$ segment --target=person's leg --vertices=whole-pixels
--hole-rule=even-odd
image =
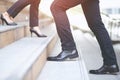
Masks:
[[[103,59],[104,65],[109,65],[107,66],[117,64],[115,53],[113,49],[112,43],[109,36],[108,32],[107,32],[103,23],[100,15],[99,4],[99,0],[89,0],[84,3],[82,3],[82,7],[86,18],[89,26],[91,30],[92,30],[96,37],[100,46],[101,51]]]
[[[78,53],[77,52],[75,43],[71,32],[70,25],[66,12],[66,10],[75,6],[81,3],[83,0],[54,0],[54,1],[51,6],[51,11],[55,21],[57,29],[57,31],[61,41],[62,51],[60,54],[54,57],[48,57],[47,60],[52,61],[63,61],[67,59],[67,58],[74,59],[72,58],[76,58],[78,57]]]
[[[39,22],[39,16],[38,18],[39,8],[40,0],[32,0],[30,4],[30,27],[33,27],[38,26]]]
[[[30,0],[19,0],[13,4],[7,11],[1,14],[1,19],[3,23],[3,21],[8,25],[17,25],[13,20],[14,17],[26,6],[30,3]]]
[[[80,4],[80,0],[54,0],[54,1],[51,6],[51,11],[55,21],[57,29],[58,34],[60,38],[62,44],[61,47],[62,45],[62,50],[71,50],[76,48],[72,34],[70,29],[70,25],[66,12],[66,10],[79,4]]]
[[[31,0],[30,5],[30,21],[29,19],[30,31],[31,33],[35,33],[38,37],[48,37],[46,35],[42,34],[39,28],[39,6],[40,0]]]
[[[7,11],[8,14],[13,18],[25,7],[30,3],[30,0],[19,0],[13,4]]]

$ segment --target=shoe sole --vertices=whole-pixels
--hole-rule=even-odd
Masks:
[[[70,55],[66,57],[65,57],[62,59],[50,60],[48,58],[48,61],[74,61],[79,60],[79,55],[77,54],[72,54],[74,55]]]
[[[78,56],[77,58],[71,58],[73,59],[68,58],[64,60],[66,61],[78,61],[79,60]]]
[[[107,72],[106,74],[114,75],[118,75],[118,72]]]
[[[102,75],[118,75],[118,71],[116,72],[111,72],[99,73],[89,73],[91,74]]]

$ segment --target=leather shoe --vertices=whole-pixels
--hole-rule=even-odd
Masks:
[[[103,65],[100,69],[96,70],[90,70],[89,73],[94,74],[117,74],[115,73],[119,72],[119,70],[118,65],[114,64],[115,65],[111,65],[109,66],[107,65]]]
[[[78,53],[77,50],[63,50],[61,53],[54,57],[48,57],[47,60],[50,61],[63,61],[69,58],[70,59],[77,58],[78,57]]]

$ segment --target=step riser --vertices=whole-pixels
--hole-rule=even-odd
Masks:
[[[20,39],[24,37],[25,37],[25,31],[24,27],[20,28],[19,28],[14,31],[15,33],[14,32],[15,41]]]
[[[4,46],[8,45],[13,42],[14,42],[15,38],[14,35],[14,31],[12,30],[13,31],[8,31],[4,33],[1,33],[0,36],[0,48],[4,47]]]
[[[21,38],[25,37],[25,35],[26,31],[25,31],[24,27],[20,27],[22,28],[18,28],[7,31],[0,33],[0,48],[2,48],[12,43],[17,40],[21,39]]]
[[[44,66],[45,65],[47,56],[46,57],[47,52],[46,54],[47,50],[44,50],[42,54],[34,64],[32,67],[33,74],[31,75],[33,75],[32,80],[36,80],[37,77]]]
[[[36,80],[38,76],[43,68],[46,62],[47,57],[50,52],[51,54],[51,52],[53,49],[58,39],[58,38],[57,34],[51,41],[46,48],[42,53],[42,55],[40,55],[38,59],[36,61],[32,66],[31,68],[26,74],[23,79],[24,80]]]
[[[30,70],[28,72],[24,77],[23,80],[36,80],[37,77],[44,66],[46,61],[47,55],[46,57],[47,52],[46,48],[42,53],[42,55],[40,55],[38,59],[36,61],[32,66]]]
[[[20,39],[24,37],[31,36],[30,32],[29,28],[30,30],[30,27],[26,25],[25,27],[25,25],[21,25],[21,27],[17,27],[17,29],[15,25],[15,28],[8,30],[4,31],[0,31],[0,48],[2,48]],[[52,19],[44,19],[46,20],[41,21],[43,20],[40,21],[41,26],[40,24],[40,29],[42,30],[43,29],[47,26],[51,24],[53,22]],[[10,27],[7,26],[9,29]],[[5,27],[6,27],[6,26],[2,26]],[[24,22],[24,24],[25,24],[25,23]],[[12,27],[13,27],[13,26],[12,25]]]
[[[58,39],[58,35],[56,34],[49,44],[47,48],[47,55],[48,57],[50,53],[51,54],[52,51],[55,46],[56,43]]]
[[[8,71],[8,75],[10,73],[10,75],[8,76],[6,74],[3,75],[4,78],[6,79],[7,77],[8,79],[15,79],[15,80],[36,80],[37,78],[40,73],[46,62],[46,60],[49,53],[51,53],[52,50],[53,50],[54,46],[58,38],[58,37],[55,30],[55,33],[53,34],[53,31],[51,35],[51,32],[50,33],[48,27],[46,29],[45,26],[42,26],[42,28],[41,29],[43,29],[44,28],[44,30],[46,30],[48,32],[49,36],[46,38],[43,39],[43,38],[37,38],[37,37],[33,37],[33,38],[27,37],[27,39],[26,38],[24,39],[24,37],[26,37],[26,36],[30,36],[30,31],[29,30],[30,29],[29,26],[20,25],[20,26],[18,25],[18,26],[12,26],[13,27],[5,26],[5,27],[4,26],[0,28],[0,47],[2,50],[4,50],[4,47],[6,49],[6,47],[8,47],[7,49],[8,49],[7,51],[8,53],[10,52],[8,51],[10,49],[10,51],[13,51],[11,53],[13,53],[14,54],[15,53],[16,54],[17,53],[16,50],[20,50],[18,51],[22,56],[23,54],[21,54],[21,52],[24,53],[25,50],[23,51],[19,47],[21,47],[21,46],[24,47],[23,44],[24,44],[24,42],[22,42],[22,40],[25,40],[25,41],[28,40],[28,43],[29,43],[29,40],[31,41],[31,40],[33,40],[32,42],[30,42],[31,45],[33,45],[32,42],[34,42],[35,41],[35,44],[37,43],[38,45],[35,46],[33,46],[33,49],[32,46],[31,46],[32,50],[34,49],[34,47],[37,47],[39,45],[38,43],[40,43],[41,46],[39,46],[39,49],[37,49],[33,51],[32,52],[34,55],[33,56],[32,58],[30,57],[30,59],[27,58],[28,59],[28,61],[25,60],[24,62],[22,62],[23,63],[23,65],[21,65],[21,67],[18,67],[18,70],[15,70],[15,72],[11,72],[11,73]],[[48,21],[48,23],[42,25],[50,25],[51,22],[50,20],[47,20]],[[27,49],[30,48],[29,46],[29,44],[28,45],[26,48],[27,50],[25,51],[30,52],[29,50],[31,49]],[[17,48],[19,49],[14,49],[14,46],[18,46]],[[34,39],[40,39],[41,41],[38,40],[35,41]],[[25,57],[27,57],[27,56],[24,56],[24,58],[20,62],[25,59]],[[9,48],[9,44],[11,44],[10,46],[12,47]],[[4,51],[1,51],[1,53],[4,53]],[[17,65],[19,65],[19,61],[18,61],[18,64]],[[52,31],[53,29],[51,29],[50,31]],[[17,43],[13,43],[13,42],[17,42]],[[43,23],[46,23],[43,21]],[[45,40],[45,43],[44,43],[44,40]],[[20,38],[21,40],[19,41]],[[22,37],[23,39],[21,39]],[[36,42],[36,41],[38,41],[38,42]],[[41,44],[43,42],[43,44]],[[13,44],[11,44],[12,42]],[[18,45],[16,45],[16,44],[18,44]],[[19,60],[19,58],[17,60]],[[24,63],[26,61],[26,63]],[[25,67],[24,65],[26,65]],[[13,68],[13,66],[11,68]],[[14,66],[15,68],[16,66]],[[11,71],[13,70],[11,69]],[[19,43],[19,42],[21,42]],[[27,44],[27,43],[25,42]],[[19,45],[21,45],[19,46]],[[38,51],[36,52],[36,51]],[[41,52],[41,51],[43,51]],[[30,54],[31,55],[31,53]],[[15,60],[15,61],[17,61]],[[13,62],[15,62],[13,61]],[[8,64],[8,65],[10,65]],[[30,39],[29,38],[30,38]],[[15,45],[14,44],[15,44]],[[8,46],[7,45],[8,45]],[[11,45],[12,45],[12,46]],[[44,48],[43,48],[44,47]],[[43,48],[43,49],[42,48]],[[12,49],[13,49],[13,50]],[[6,50],[5,50],[6,51]],[[15,51],[14,51],[15,50]],[[19,51],[20,51],[20,52]],[[34,51],[35,51],[35,52]],[[6,53],[7,54],[7,53]],[[34,54],[35,53],[35,54]],[[27,54],[28,55],[28,54]],[[17,55],[16,55],[17,56]],[[4,56],[3,56],[4,57]],[[2,71],[2,70],[1,70]],[[3,72],[4,72],[4,71]],[[5,77],[4,77],[5,76]]]

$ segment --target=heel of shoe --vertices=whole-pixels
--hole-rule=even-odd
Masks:
[[[32,31],[30,30],[31,38],[32,36]]]
[[[119,75],[119,73],[117,72],[113,72],[115,73],[110,73],[108,74],[115,75]]]
[[[79,58],[78,54],[72,54],[74,55],[70,55],[67,59],[66,57],[66,61],[75,61],[79,60]]]
[[[2,24],[3,26],[4,24],[4,22],[1,18]]]
[[[78,54],[74,54],[68,57],[71,59],[74,58],[75,58],[80,56]]]
[[[4,22],[2,14],[1,15],[0,17],[2,25],[4,25]]]
[[[4,21],[2,13],[0,17],[1,19],[2,25],[4,25]]]
[[[31,33],[31,38],[32,36],[32,31]]]

